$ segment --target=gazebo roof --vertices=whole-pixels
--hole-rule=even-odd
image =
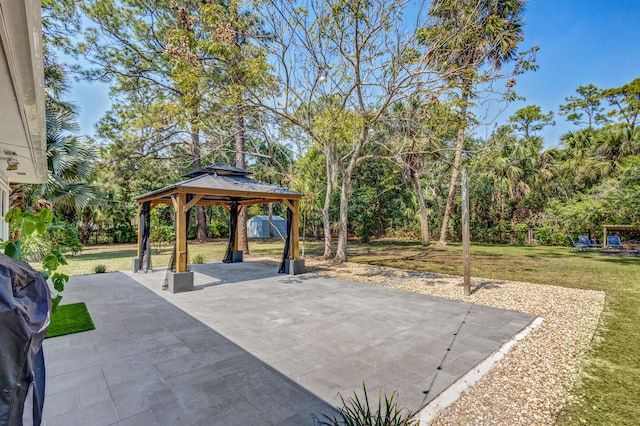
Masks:
[[[159,203],[171,203],[172,196],[179,193],[193,194],[199,197],[198,204],[223,205],[234,201],[244,205],[296,199],[300,199],[302,194],[274,185],[265,183],[248,177],[251,173],[246,170],[221,164],[217,164],[183,175],[190,179],[135,197],[139,204],[146,201],[155,201]]]
[[[190,177],[188,178],[199,176],[205,174],[212,174],[218,176],[246,176],[252,174],[252,173],[244,169],[220,163],[217,164],[206,166],[203,168],[183,175],[183,177]]]

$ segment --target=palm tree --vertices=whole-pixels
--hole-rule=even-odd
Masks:
[[[91,143],[85,138],[75,134],[80,130],[76,120],[77,112],[74,106],[65,102],[49,99],[46,108],[47,150],[47,160],[49,173],[47,182],[39,186],[33,188],[32,196],[48,200],[55,208],[81,210],[96,198],[96,191],[94,187],[86,183],[90,178],[97,152]]]
[[[565,159],[564,163],[573,177],[572,181],[582,189],[590,186],[611,172],[612,163],[608,159],[597,153],[597,149],[596,134],[600,132],[590,128],[586,128],[564,134],[561,138],[564,157]]]
[[[491,80],[490,73],[501,69],[504,63],[516,59],[518,44],[523,40],[523,14],[525,0],[434,0],[429,13],[434,23],[420,34],[420,42],[429,46],[425,59],[460,90],[458,132],[449,191],[440,235],[439,244],[446,245],[448,228],[454,204],[458,177],[461,162],[467,124],[467,110],[474,95],[474,88],[477,82]]]

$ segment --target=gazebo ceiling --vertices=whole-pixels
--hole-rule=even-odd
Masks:
[[[136,202],[154,201],[158,203],[171,203],[173,194],[193,194],[199,196],[198,205],[224,205],[235,201],[242,205],[272,202],[287,200],[297,200],[301,198],[302,194],[274,185],[265,183],[248,177],[251,173],[246,170],[221,164],[216,164],[190,173],[183,176],[191,178],[186,180],[136,197]]]

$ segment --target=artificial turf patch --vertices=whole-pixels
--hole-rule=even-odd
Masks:
[[[59,305],[54,313],[51,317],[51,321],[45,338],[55,337],[95,329],[95,326],[85,304],[84,302],[65,305]]]

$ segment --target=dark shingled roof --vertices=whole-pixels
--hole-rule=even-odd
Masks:
[[[215,164],[207,166],[201,169],[188,173],[182,176],[185,177],[192,178],[204,174],[212,174],[220,176],[246,176],[252,174],[252,173],[244,169],[220,163]]]
[[[184,175],[192,178],[136,197],[135,200],[146,199],[170,199],[171,194],[181,189],[188,193],[188,189],[193,189],[201,195],[205,189],[207,194],[203,197],[202,201],[255,201],[259,200],[300,198],[302,194],[274,185],[269,184],[247,177],[251,173],[246,170],[219,164]],[[238,193],[237,197],[233,193]]]

